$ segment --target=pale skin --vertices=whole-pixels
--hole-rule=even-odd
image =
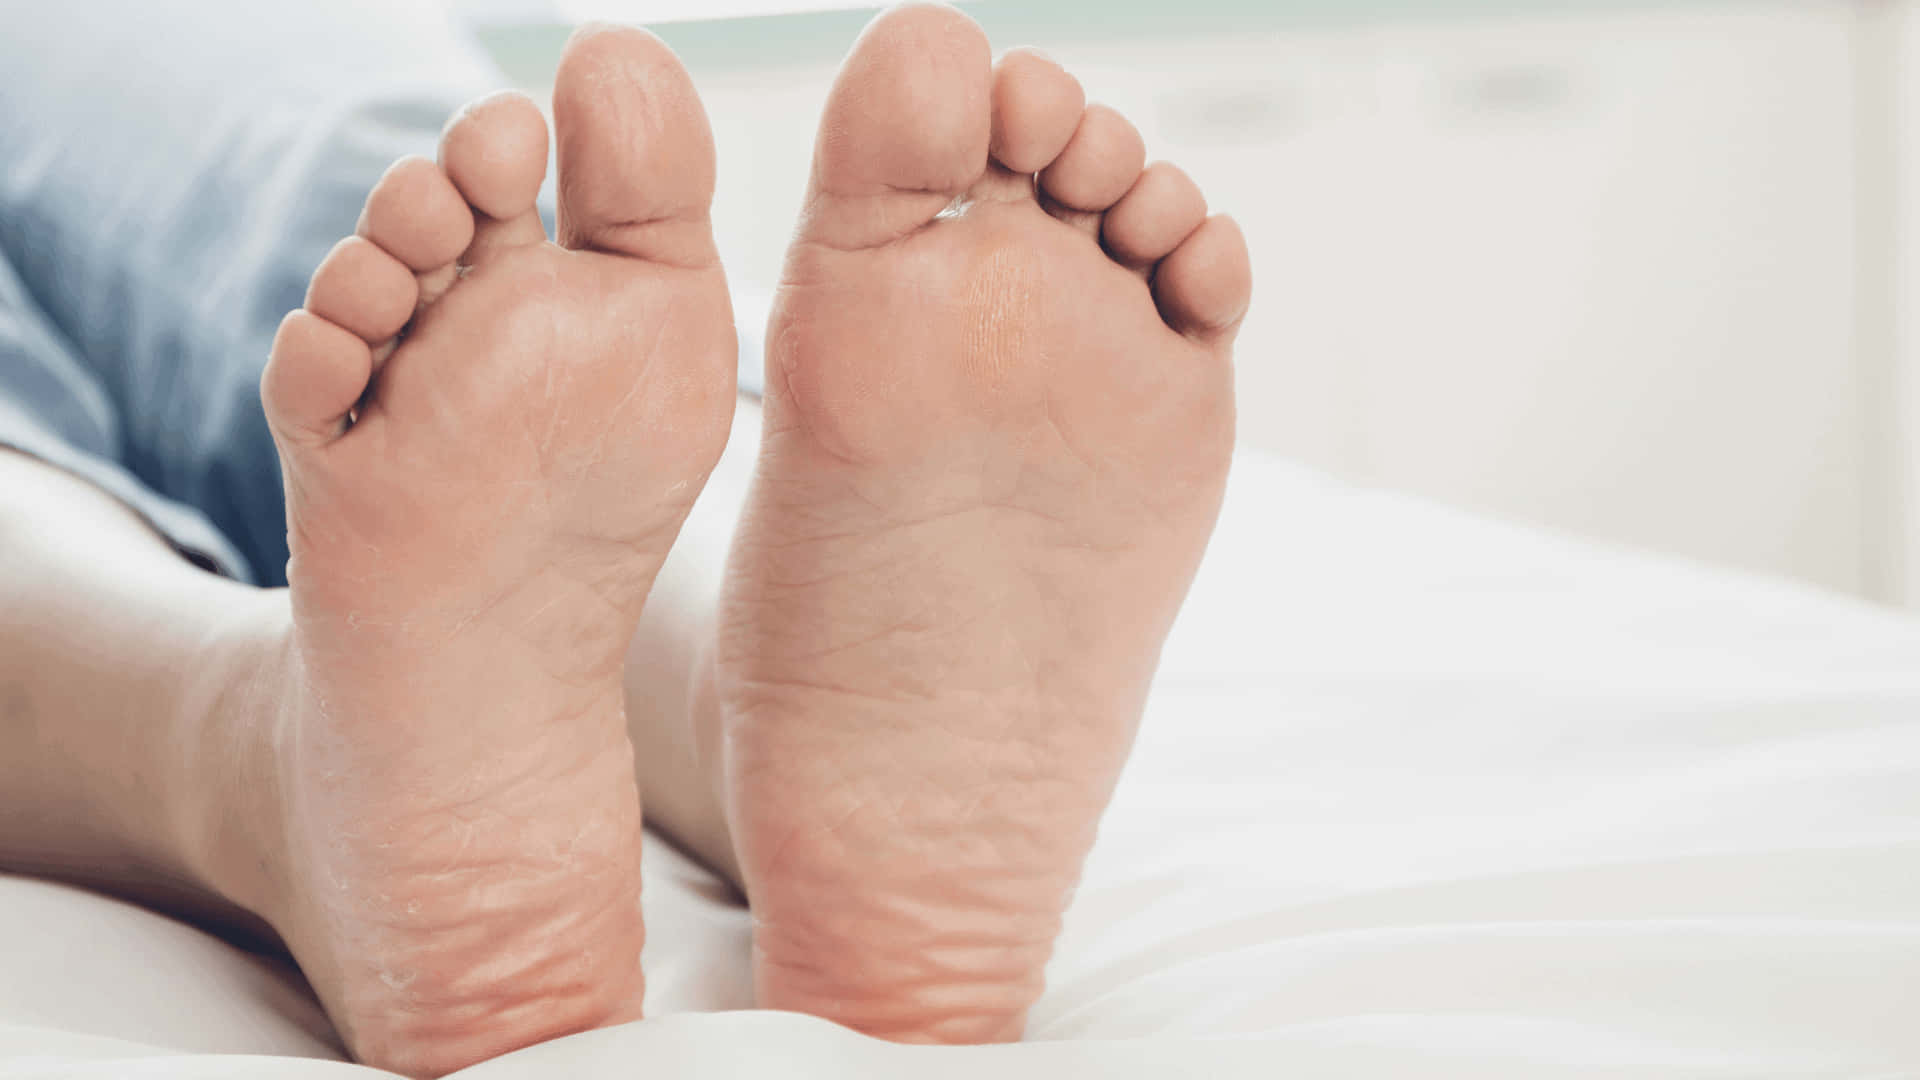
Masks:
[[[918,5],[884,13],[853,48],[826,108],[807,203],[769,329],[768,386],[760,445],[735,433],[731,315],[707,220],[715,158],[698,97],[665,46],[641,31],[598,29],[575,36],[555,81],[561,235],[549,242],[533,209],[549,136],[537,109],[516,94],[481,99],[450,124],[437,159],[396,163],[282,328],[261,386],[287,479],[291,588],[255,591],[195,569],[115,501],[47,465],[0,451],[0,865],[108,888],[289,949],[357,1059],[408,1074],[435,1076],[532,1042],[640,1017],[640,814],[741,887],[755,911],[758,998],[901,1041],[983,1042],[1018,1038],[1083,859],[1130,744],[1158,653],[1212,528],[1232,443],[1231,340],[1249,301],[1245,245],[1176,167],[1146,164],[1138,134],[1048,59],[1018,50],[993,63],[980,30],[956,11]],[[753,471],[745,507],[695,499],[715,467]]]

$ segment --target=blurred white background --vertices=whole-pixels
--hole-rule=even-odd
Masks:
[[[1920,305],[1920,4],[1903,0],[1349,0],[963,3],[1001,46],[1039,44],[1077,72],[1092,98],[1123,108],[1145,132],[1151,155],[1177,160],[1250,234],[1257,294],[1239,351],[1242,440],[1348,477],[1594,537],[1810,581],[1884,602],[1920,606],[1920,324],[1905,321]],[[513,77],[542,90],[569,24],[587,16],[649,23],[679,50],[702,87],[719,139],[721,247],[735,278],[770,290],[802,192],[815,119],[837,60],[870,12],[764,0],[467,0],[462,11]]]

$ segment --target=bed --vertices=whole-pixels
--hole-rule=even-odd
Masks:
[[[1805,588],[1594,546],[1335,481],[1250,452],[1238,461],[1220,531],[1167,653],[1135,758],[1104,828],[1024,1045],[990,1048],[892,1047],[805,1017],[748,1011],[748,919],[722,886],[663,842],[648,846],[649,1020],[534,1047],[459,1074],[479,1080],[560,1077],[1066,1077],[1810,1077],[1920,1075],[1920,621]],[[58,884],[0,876],[0,1077],[384,1076],[348,1064],[296,973],[158,915]]]

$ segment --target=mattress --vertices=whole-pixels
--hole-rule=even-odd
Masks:
[[[1920,1075],[1920,621],[1800,587],[1588,544],[1340,483],[1266,457],[1240,457],[1217,538],[1166,653],[1137,750],[1092,857],[1024,1044],[989,1048],[901,1048],[806,1017],[749,1010],[749,918],[721,885],[662,841],[647,849],[649,1020],[535,1046],[460,1074],[493,1080],[557,1077],[1150,1077],[1812,1077]],[[380,1076],[349,1064],[296,973],[149,912],[61,885],[0,876],[0,1077]]]

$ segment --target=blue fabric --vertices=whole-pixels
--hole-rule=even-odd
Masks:
[[[271,5],[271,30],[258,26],[260,6],[227,0],[168,3],[0,3],[0,255],[9,264],[0,312],[6,335],[0,373],[0,441],[72,470],[123,498],[181,547],[239,580],[281,583],[287,556],[279,467],[258,400],[258,376],[280,317],[302,302],[306,279],[333,243],[353,229],[365,192],[395,156],[432,152],[441,125],[458,103],[498,81],[435,10],[399,4]]]
[[[406,154],[432,155],[439,131],[458,104],[505,82],[436,4],[393,0],[261,5],[249,0],[0,2],[0,198],[0,442],[73,471],[125,500],[188,555],[239,580],[281,585],[287,557],[281,479],[258,399],[258,377],[279,320],[302,302],[306,280],[332,245],[353,230],[365,194],[390,162]]]
[[[28,295],[20,276],[4,258],[0,258],[0,444],[32,455],[88,479],[136,509],[186,556],[208,569],[248,581],[248,563],[200,511],[162,495],[140,482],[121,462],[125,443],[118,409],[100,381]]]

